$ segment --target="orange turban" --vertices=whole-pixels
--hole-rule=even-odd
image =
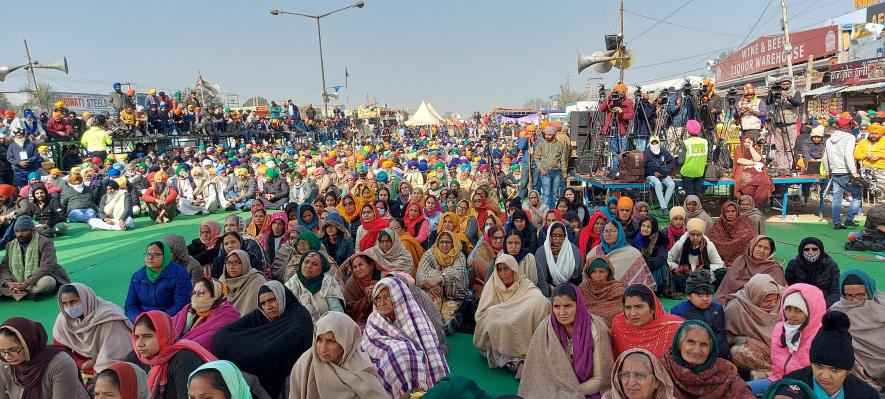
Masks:
[[[626,196],[622,196],[618,201],[617,206],[618,209],[632,209],[634,206],[634,201],[630,198]]]
[[[627,91],[627,87],[625,84],[621,83],[619,83],[612,88],[612,92],[617,92],[626,93]]]

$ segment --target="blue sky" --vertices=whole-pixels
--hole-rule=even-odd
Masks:
[[[588,69],[578,76],[575,50],[590,52],[604,48],[603,34],[617,32],[617,0],[554,1],[446,1],[366,0],[365,8],[347,10],[322,20],[327,86],[343,85],[345,67],[350,71],[349,104],[365,103],[367,93],[383,104],[415,108],[426,98],[441,112],[488,111],[494,106],[520,107],[530,98],[545,98],[558,92],[559,84],[570,80],[572,87],[586,87],[588,78],[598,76]],[[5,0],[1,65],[16,65],[25,63],[23,39],[28,39],[33,57],[47,63],[67,56],[71,75],[51,70],[37,70],[39,80],[52,84],[57,91],[108,93],[113,81],[135,81],[140,92],[152,87],[169,91],[193,85],[198,69],[207,81],[220,85],[222,92],[237,94],[242,101],[252,95],[319,103],[321,90],[316,28],[313,20],[292,16],[271,16],[267,11],[274,8],[309,14],[321,13],[352,4],[346,0],[209,1],[203,0],[127,2],[106,0],[88,1],[43,0],[36,9],[33,1]],[[722,49],[737,46],[749,34],[748,42],[761,35],[779,32],[780,1],[774,0],[763,15],[762,11],[770,0],[694,0],[666,20],[695,30],[663,23],[636,37],[657,22],[644,17],[663,18],[684,4],[685,0],[626,0],[626,35],[629,47],[637,54],[636,67],[625,72],[628,84],[703,73],[704,62]],[[852,0],[787,0],[791,30],[819,26],[822,21],[854,10]],[[14,91],[27,84],[20,69],[0,84],[0,91]],[[617,78],[617,69],[602,76],[609,87]],[[643,66],[696,55],[689,59],[650,66]],[[757,27],[749,31],[761,14]]]

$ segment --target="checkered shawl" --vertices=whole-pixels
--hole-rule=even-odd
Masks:
[[[389,321],[375,309],[370,315],[365,328],[361,345],[378,371],[385,389],[391,397],[398,398],[404,393],[427,390],[450,372],[434,329],[428,317],[404,283],[395,277],[385,277],[375,285],[372,297],[376,296],[382,288],[387,287],[392,301],[396,318],[394,322]]]

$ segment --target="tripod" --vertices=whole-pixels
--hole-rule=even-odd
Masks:
[[[779,93],[773,96],[774,113],[775,117],[772,119],[771,124],[772,129],[766,140],[766,144],[768,148],[765,155],[769,157],[769,165],[776,162],[776,169],[781,173],[789,174],[794,168],[794,145],[790,135],[787,129],[790,125],[786,123],[783,100]],[[783,146],[783,154],[777,147],[774,142],[774,138],[778,138]],[[774,146],[775,152],[778,156],[771,156],[771,150]],[[787,164],[785,165],[781,164],[784,160]]]

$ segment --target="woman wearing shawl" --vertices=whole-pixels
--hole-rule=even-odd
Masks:
[[[614,317],[624,311],[623,295],[627,288],[626,284],[614,278],[613,268],[607,258],[595,256],[587,259],[584,270],[583,279],[578,289],[590,313],[603,319],[607,326],[611,324]]]
[[[205,275],[206,270],[197,260],[188,253],[184,237],[178,234],[167,234],[161,241],[169,247],[172,257],[172,261],[179,264],[187,270],[190,276],[192,285],[201,277]]]
[[[766,274],[759,274],[752,277],[741,290],[729,296],[729,300],[725,308],[725,329],[727,338],[731,346],[730,351],[730,357],[733,363],[741,370],[749,370],[753,378],[764,378],[771,371],[771,360],[770,351],[771,335],[774,327],[780,319],[778,305],[784,288],[776,283],[772,277]]]
[[[436,231],[436,237],[439,237],[440,234],[445,231],[451,233],[454,239],[461,242],[462,251],[466,258],[472,252],[473,246],[460,228],[460,222],[457,215],[453,212],[447,212],[442,214],[439,224]]]
[[[473,338],[474,345],[487,360],[490,368],[505,367],[515,373],[518,380],[521,376],[521,369],[534,334],[542,319],[550,314],[550,303],[538,289],[524,275],[519,273],[518,265],[514,257],[508,254],[501,254],[496,259],[495,271],[489,281],[489,287],[484,290],[476,311],[476,326]]]
[[[404,273],[410,275],[416,275],[417,262],[413,262],[413,258],[409,251],[405,248],[399,235],[393,229],[388,227],[379,232],[377,244],[367,249],[365,252],[374,258],[383,261],[386,268]]]
[[[539,280],[538,287],[547,298],[551,294],[554,287],[565,282],[580,283],[584,260],[580,255],[580,250],[567,239],[567,227],[561,222],[555,221],[546,229],[548,237],[538,249],[535,256],[538,267]]]
[[[582,296],[577,293],[577,289],[569,283],[564,283],[556,288],[553,295],[553,308],[549,315],[543,320],[533,335],[525,363],[525,370],[519,391],[520,396],[529,399],[554,397],[568,399],[597,399],[610,388],[610,368],[613,362],[608,326],[604,321],[588,312]]]
[[[437,239],[436,243],[424,255],[419,263],[416,276],[416,284],[424,290],[438,307],[443,316],[444,323],[448,322],[458,311],[463,300],[467,293],[468,287],[466,261],[460,247],[460,241],[454,239],[452,233],[443,231]]]
[[[505,236],[505,246],[502,253],[506,253],[514,257],[517,261],[519,274],[524,276],[535,285],[538,286],[539,282],[537,264],[533,253],[524,247],[521,235],[516,230],[510,230]],[[495,270],[496,263],[493,260],[489,265],[485,277],[486,284]]]
[[[97,399],[109,398],[132,399],[151,399],[151,394],[147,384],[147,373],[140,367],[132,363],[119,361],[111,364],[97,375],[93,391],[93,397]]]
[[[131,339],[138,361],[143,365],[150,367],[150,371],[148,375],[148,386],[153,398],[158,399],[162,398],[171,399],[186,397],[188,389],[188,375],[205,362],[216,360],[215,356],[197,343],[184,339],[179,339],[177,331],[173,327],[171,318],[165,313],[158,311],[149,311],[139,315],[134,325]]]
[[[130,338],[131,324],[120,307],[97,296],[91,288],[78,282],[61,286],[58,297],[58,305],[60,310],[53,328],[53,345],[62,347],[73,356],[79,369],[89,376],[103,370],[112,362],[123,359],[133,350]]]
[[[764,161],[761,148],[754,141],[753,136],[744,134],[741,138],[741,145],[736,146],[734,152],[734,168],[735,196],[749,195],[753,198],[756,204],[766,204],[774,188],[773,184]]]
[[[148,245],[144,254],[144,266],[134,272],[131,278],[124,308],[127,317],[132,322],[141,313],[150,310],[161,310],[171,315],[175,314],[189,302],[189,296],[192,288],[191,279],[186,269],[172,260],[172,255],[168,246],[161,241],[154,241]]]
[[[537,249],[539,244],[537,240],[538,238],[537,228],[532,222],[525,210],[519,209],[511,215],[511,220],[505,229],[509,232],[511,231],[516,233],[522,238],[522,246],[531,253],[534,253]]]
[[[405,181],[401,181],[398,185],[392,184],[391,187],[395,190],[392,194],[394,199],[391,205],[391,213],[394,218],[404,218],[406,213],[407,206],[411,201],[411,185]]]
[[[471,197],[471,203],[475,212],[477,216],[477,220],[483,222],[486,220],[489,215],[493,215],[498,217],[497,212],[488,204],[487,199],[485,192],[481,190],[477,190]]]
[[[604,214],[608,220],[613,220],[617,218],[618,212],[618,208],[617,206],[619,198],[615,196],[611,196],[606,200],[606,204],[598,209],[598,211]]]
[[[625,291],[622,301],[625,310],[614,317],[611,330],[613,353],[619,355],[629,349],[640,348],[650,351],[657,358],[663,356],[670,347],[674,336],[680,324],[684,321],[681,317],[666,313],[660,301],[648,287],[640,284],[633,284]]]
[[[611,390],[603,395],[602,399],[674,399],[674,389],[673,382],[656,355],[644,349],[634,348],[621,353],[613,365],[611,376]]]
[[[757,274],[769,274],[780,286],[788,286],[782,267],[779,262],[774,259],[776,248],[773,240],[769,237],[760,235],[752,239],[746,248],[745,253],[737,257],[728,270],[718,288],[715,298],[721,304],[727,304],[727,296],[736,292],[748,282],[751,277]]]
[[[669,244],[666,235],[661,234],[657,219],[649,216],[644,216],[639,218],[636,223],[638,230],[632,244],[633,247],[639,250],[650,272],[659,291],[664,287],[666,287],[669,280],[669,269],[667,261],[667,256],[668,252],[667,248]]]
[[[627,244],[627,237],[624,232],[622,225],[616,221],[609,221],[604,226],[600,245],[592,249],[588,253],[587,258],[594,257],[606,257],[614,268],[614,278],[628,285],[642,284],[654,290],[656,284],[641,252],[637,249]]]
[[[670,222],[661,233],[666,235],[668,240],[667,250],[669,251],[680,238],[685,234],[686,218],[686,213],[685,208],[678,206],[674,206],[669,212]]]
[[[814,286],[800,283],[786,288],[783,292],[780,309],[780,317],[781,321],[776,324],[772,334],[770,349],[772,364],[772,372],[768,379],[750,381],[748,384],[755,394],[762,393],[771,382],[781,379],[786,375],[811,364],[809,355],[811,344],[821,326],[821,321],[826,310],[826,304],[822,292]]]
[[[320,251],[311,251],[303,255],[294,276],[287,281],[285,285],[295,296],[310,314],[314,321],[318,320],[321,315],[328,311],[344,312],[344,295],[340,284],[330,271],[331,267],[327,258]]]
[[[764,235],[765,231],[764,223],[765,219],[764,215],[759,210],[756,206],[756,204],[752,196],[748,195],[743,195],[738,198],[738,202],[741,214],[749,218],[753,224],[757,235]]]
[[[724,398],[747,399],[754,399],[755,397],[730,363],[726,360],[718,357],[718,346],[713,331],[705,322],[697,320],[688,320],[681,324],[674,337],[670,351],[665,354],[661,360],[664,368],[670,376],[674,385],[674,397],[681,398],[714,399]]]
[[[427,247],[432,244],[436,237],[436,235],[442,214],[442,208],[437,198],[432,195],[427,195],[423,201],[423,207],[422,211],[425,218],[429,223],[428,227],[431,235],[429,238]]]
[[[540,194],[537,190],[533,190],[527,195],[527,200],[523,203],[523,207],[531,216],[532,223],[535,224],[536,228],[540,228],[543,224],[545,215],[549,209],[548,206],[540,201]]]
[[[264,284],[258,291],[259,308],[244,316],[238,321],[219,330],[213,339],[213,346],[219,359],[228,360],[237,365],[242,371],[256,376],[271,398],[277,398],[282,391],[293,366],[302,353],[310,348],[313,329],[313,323],[309,313],[283,284],[276,281],[271,281]]]
[[[262,387],[251,387],[238,367],[228,360],[216,360],[202,365],[191,373],[188,380],[188,393],[190,398],[207,398],[246,399],[269,397]]]
[[[722,205],[720,216],[709,230],[707,236],[715,246],[726,267],[730,267],[735,258],[742,254],[745,249],[748,242],[754,238],[757,234],[751,220],[747,217],[740,214],[738,205],[731,201],[727,201]]]
[[[882,360],[885,356],[885,338],[882,333],[885,329],[885,295],[880,291],[876,289],[876,281],[863,271],[857,269],[853,269],[842,273],[840,283],[842,298],[832,306],[829,310],[837,310],[847,314],[851,324],[849,330],[851,334],[857,363],[862,370],[858,370],[861,377],[867,381],[871,380],[881,386],[885,384],[885,364]]]
[[[238,309],[233,306],[227,299],[227,288],[224,283],[209,277],[202,277],[194,286],[190,304],[186,306],[172,318],[173,327],[180,334],[181,338],[196,342],[208,350],[212,352],[212,338],[219,329],[238,320],[241,315]]]
[[[357,197],[351,194],[346,194],[341,200],[336,208],[341,216],[347,224],[349,233],[350,233],[351,237],[355,237],[360,224],[361,210],[363,205],[361,200]]]
[[[167,223],[176,217],[177,209],[175,205],[178,193],[171,185],[167,184],[168,176],[164,171],[159,171],[154,173],[151,180],[152,184],[144,193],[141,198],[145,203],[147,212],[150,218],[157,223]]]
[[[270,228],[270,221],[267,215],[267,210],[261,201],[255,201],[252,205],[250,213],[251,215],[251,219],[248,223],[246,230],[246,233],[251,236],[257,238],[262,237],[265,232]]]
[[[631,218],[632,222],[638,226],[639,222],[645,217],[649,216],[650,210],[649,204],[643,201],[639,201],[634,204],[632,215]]]
[[[221,239],[222,229],[220,224],[213,220],[205,220],[200,224],[199,231],[199,237],[193,240],[188,247],[188,253],[196,259],[199,263],[205,267],[212,264],[218,253],[221,246],[220,237]]]
[[[424,246],[430,234],[430,222],[426,220],[426,219],[419,203],[415,202],[410,202],[406,208],[404,219],[405,226],[405,230],[423,246]]]
[[[442,346],[428,316],[422,309],[404,282],[394,277],[385,277],[375,285],[371,296],[374,306],[366,325],[361,346],[366,352],[380,376],[384,388],[390,398],[399,398],[406,394],[428,390],[438,381],[447,375],[449,371]]]
[[[332,214],[324,220],[323,227],[322,244],[333,258],[338,265],[353,254],[355,246],[352,236],[344,221],[340,215],[336,214]]]
[[[299,253],[298,244],[301,234],[309,230],[302,225],[293,225],[289,223],[290,228],[287,234],[286,242],[280,246],[273,261],[269,266],[273,279],[279,281],[283,282],[288,279],[287,272],[289,272],[288,267],[293,258],[300,258],[301,253]],[[314,235],[314,238],[318,244],[320,240]],[[292,271],[294,272],[294,266]]]
[[[367,204],[362,207],[361,218],[361,224],[357,230],[356,237],[356,245],[355,252],[361,252],[367,250],[376,244],[380,232],[389,226],[389,221],[381,217],[377,209],[370,204]]]
[[[45,330],[41,324],[22,317],[13,317],[5,321],[0,327],[0,350],[3,354],[2,359],[3,365],[0,369],[0,397],[14,399],[68,398],[76,399],[88,399],[89,397],[80,379],[80,374],[74,359],[60,347],[47,345],[48,338]]]
[[[604,225],[608,221],[608,217],[603,213],[599,211],[595,211],[591,216],[587,225],[581,229],[578,238],[578,244],[582,257],[586,257],[589,250],[599,245],[601,241],[601,236]]]
[[[713,221],[709,214],[702,208],[702,204],[699,198],[695,195],[687,195],[684,201],[685,219],[686,226],[690,220],[697,218],[705,222],[706,229],[704,233],[707,234],[712,226],[713,225]]]
[[[284,246],[288,237],[288,224],[286,215],[282,212],[277,212],[270,216],[270,227],[262,235],[261,244],[267,255],[267,262],[272,263],[280,250],[280,248]]]
[[[316,210],[312,205],[305,203],[297,207],[296,219],[299,225],[303,226],[307,229],[317,233],[319,232],[319,217]]]
[[[828,307],[837,302],[841,297],[839,280],[840,276],[839,268],[834,259],[825,252],[823,242],[815,237],[806,237],[800,242],[797,257],[789,261],[784,272],[786,280],[789,285],[800,283],[806,283],[818,287],[824,294]]]
[[[704,235],[705,227],[703,220],[697,218],[689,221],[685,228],[686,233],[671,248],[668,253],[667,258],[672,286],[673,294],[684,293],[687,279],[695,271],[702,268],[710,270],[715,276],[714,286],[719,285],[727,271],[723,262],[719,255],[715,245]]]
[[[289,399],[337,398],[346,399],[388,399],[389,395],[382,385],[378,372],[365,352],[361,348],[362,338],[359,326],[345,314],[337,312],[329,312],[317,321],[314,333],[314,346],[303,353],[292,369],[289,381]]]
[[[256,240],[247,238],[234,231],[231,231],[224,234],[220,241],[221,247],[212,265],[211,276],[214,278],[220,278],[224,271],[225,264],[231,252],[235,250],[242,250],[247,253],[249,258],[251,267],[262,272],[264,271],[264,252],[260,243]]]
[[[469,286],[476,289],[475,296],[481,297],[483,288],[485,281],[484,277],[489,265],[495,260],[497,255],[503,250],[504,246],[505,233],[502,227],[495,225],[486,230],[483,236],[483,240],[477,245],[467,261],[473,276],[470,282]]]
[[[475,212],[472,208],[471,202],[465,198],[458,201],[456,209],[456,213],[459,218],[460,229],[466,236],[471,244],[471,245],[475,245],[479,237],[479,233],[477,217]]]
[[[210,214],[216,212],[219,206],[218,199],[219,197],[215,185],[212,180],[206,177],[204,169],[198,166],[188,172],[186,168],[181,168],[177,186],[179,194],[178,203],[178,209],[184,215]]]
[[[257,296],[257,292],[266,281],[265,276],[255,268],[251,267],[249,255],[244,251],[237,249],[232,251],[226,258],[223,275],[219,281],[227,286],[227,299],[239,312],[242,317],[254,311],[258,307]]]
[[[409,274],[414,277],[419,262],[425,251],[417,240],[406,231],[404,222],[398,219],[392,219],[389,225],[392,230],[398,235],[404,247],[412,258],[413,262],[412,272]]]
[[[389,276],[395,276],[405,284],[433,324],[441,345],[445,347],[445,334],[441,314],[438,306],[425,291],[416,286],[412,277],[407,274],[389,269],[381,262],[366,252],[355,254],[342,265],[342,269],[351,271],[344,288],[345,303],[346,312],[363,328],[373,309],[373,302],[371,298],[372,290],[380,279]]]

